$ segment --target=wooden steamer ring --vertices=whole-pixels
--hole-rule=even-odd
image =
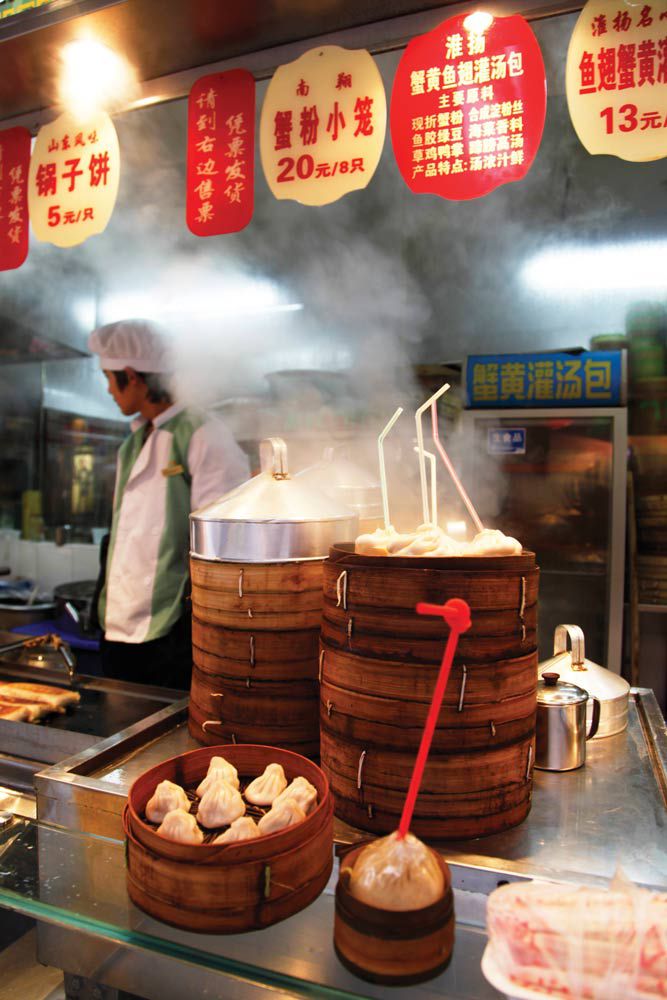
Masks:
[[[437,852],[433,853],[444,875],[444,896],[432,905],[411,911],[388,911],[367,904],[353,897],[349,891],[350,871],[365,844],[349,852],[341,862],[341,871],[336,890],[334,934],[334,946],[339,959],[352,973],[372,982],[390,985],[412,985],[434,977],[444,970],[449,963],[453,949],[455,924],[450,872],[446,862]]]
[[[305,757],[273,747],[246,745],[227,745],[194,750],[161,763],[140,776],[131,787],[123,818],[127,841],[127,890],[133,902],[152,917],[186,930],[207,933],[238,933],[263,928],[293,915],[314,900],[326,886],[333,866],[333,801],[324,772]],[[226,845],[185,845],[166,840],[142,819],[146,804],[160,781],[167,779],[183,786],[196,786],[203,778],[213,755],[222,755],[238,769],[241,779],[258,776],[271,761],[282,764],[288,781],[301,774],[318,789],[318,806],[301,822],[278,832],[249,841]]]
[[[200,743],[211,745],[225,741],[235,743],[268,743],[312,757],[319,756],[318,689],[318,660],[322,599],[323,559],[275,563],[214,562],[192,556],[191,561],[193,629],[193,672],[190,696],[189,731]]]
[[[534,748],[537,674],[536,620],[539,573],[533,552],[511,557],[416,558],[356,556],[351,545],[333,546],[324,568],[324,599],[320,671],[321,760],[334,794],[336,815],[356,827],[381,834],[397,828],[448,633],[444,620],[415,614],[417,602],[442,603],[453,597],[462,597],[471,607],[472,627],[460,639],[411,826],[415,835],[434,840],[466,839],[498,833],[523,821],[530,810]]]

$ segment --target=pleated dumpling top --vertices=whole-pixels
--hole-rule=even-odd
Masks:
[[[287,780],[282,766],[277,763],[270,763],[266,768],[263,774],[253,780],[245,790],[245,797],[248,802],[257,805],[271,805],[278,796],[287,787]]]
[[[184,844],[193,844],[198,845],[203,842],[204,834],[198,825],[195,817],[181,809],[176,809],[167,813],[157,831],[159,835],[169,840]]]
[[[286,798],[276,805],[259,820],[258,827],[260,834],[267,835],[278,831],[302,821],[306,818],[306,814],[298,803],[293,798]]]
[[[146,818],[152,823],[161,823],[169,811],[181,809],[188,813],[190,807],[190,803],[184,789],[180,786],[168,780],[164,780],[158,784],[153,795],[149,800],[145,810]]]
[[[211,829],[231,824],[236,819],[244,814],[246,810],[246,806],[239,791],[222,779],[210,786],[200,801],[197,813],[197,819],[202,826]]]
[[[317,803],[318,795],[317,790],[304,776],[297,776],[277,797],[273,803],[273,809],[286,798],[291,798],[299,804],[303,811],[307,814],[314,808]]]
[[[256,824],[252,817],[246,816],[241,816],[235,820],[228,829],[213,840],[213,844],[233,843],[259,837],[260,833]]]

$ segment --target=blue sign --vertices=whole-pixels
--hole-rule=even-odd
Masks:
[[[467,357],[466,385],[469,408],[562,407],[618,406],[625,404],[625,374],[624,351],[595,351],[575,353],[479,355]]]
[[[526,428],[506,427],[494,427],[488,429],[487,453],[494,455],[526,454]]]

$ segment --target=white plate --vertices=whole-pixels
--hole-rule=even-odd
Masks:
[[[481,962],[481,968],[485,977],[496,989],[505,993],[508,1000],[543,1000],[547,997],[554,995],[541,991],[537,991],[523,987],[509,979],[498,967],[495,961],[490,943],[487,943]]]

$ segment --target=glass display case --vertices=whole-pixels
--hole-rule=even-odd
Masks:
[[[467,410],[462,417],[465,440],[465,481],[484,524],[519,538],[525,547],[536,552],[541,570],[539,602],[539,657],[543,660],[552,654],[554,626],[564,622],[579,624],[585,632],[587,657],[619,673],[621,669],[625,554],[627,411],[623,408]]]

